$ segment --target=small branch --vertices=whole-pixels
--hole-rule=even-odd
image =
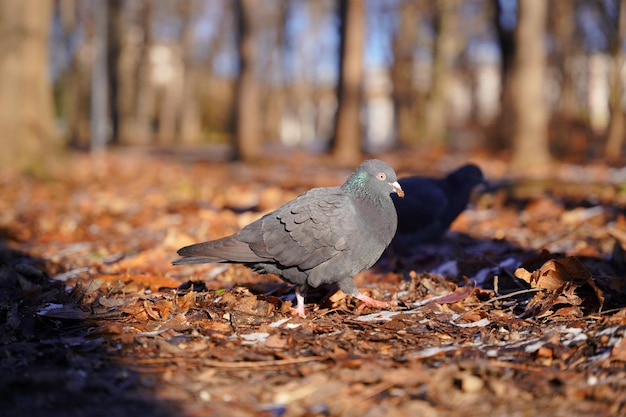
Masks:
[[[534,288],[529,289],[521,290],[510,293],[496,297],[490,299],[478,305],[478,306],[471,310],[471,311],[475,311],[479,309],[488,304],[508,298],[527,293],[530,293],[542,291],[542,289]]]
[[[196,362],[202,365],[218,368],[233,369],[247,369],[261,367],[274,367],[326,360],[329,358],[322,356],[312,356],[308,357],[294,358],[260,361],[230,362],[199,358],[183,358],[179,357],[167,358],[148,358],[144,359],[128,358],[118,358],[112,359],[117,362],[126,365],[150,366],[159,365],[166,365],[170,363],[182,361]]]

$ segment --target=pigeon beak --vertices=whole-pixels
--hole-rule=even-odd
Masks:
[[[405,194],[400,185],[396,180],[395,182],[391,183],[389,183],[392,187],[395,193],[401,198],[403,198]]]

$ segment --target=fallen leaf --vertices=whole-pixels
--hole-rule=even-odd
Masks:
[[[626,362],[626,342],[624,337],[623,337],[619,339],[619,340],[613,347],[611,351],[611,359],[617,360],[621,361]]]
[[[581,305],[584,297],[589,304],[588,292],[595,297],[595,302],[590,305],[595,311],[601,311],[605,298],[603,292],[597,286],[590,271],[575,257],[568,257],[560,259],[550,259],[539,268],[531,273],[524,268],[518,268],[515,272],[516,277],[528,283],[533,288],[546,290],[545,294],[541,292],[537,293],[525,310],[530,312],[529,307],[536,310],[541,297],[548,297],[538,310],[544,312],[556,303],[564,303],[574,305]],[[559,299],[554,297],[555,294],[562,297]]]

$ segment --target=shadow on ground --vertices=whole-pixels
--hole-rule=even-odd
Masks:
[[[0,393],[0,407],[3,416],[57,416],[80,415],[112,417],[138,415],[164,417],[178,415],[176,405],[157,399],[153,394],[153,381],[111,361],[108,352],[116,347],[108,345],[104,338],[98,336],[97,324],[86,320],[87,314],[80,302],[81,294],[76,290],[68,292],[62,283],[52,281],[47,274],[44,263],[24,253],[13,250],[0,240]]]

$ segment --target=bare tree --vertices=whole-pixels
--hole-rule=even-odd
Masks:
[[[570,1],[555,1],[549,3],[551,10],[551,18],[554,32],[557,43],[555,53],[555,63],[560,71],[561,81],[561,90],[559,106],[559,110],[565,118],[569,119],[575,116],[576,102],[574,91],[574,81],[572,71],[571,59],[573,54],[576,50],[576,42],[574,38],[575,32],[575,3]]]
[[[108,70],[107,74],[108,78],[109,106],[109,113],[111,128],[111,133],[110,138],[112,143],[118,143],[120,138],[120,118],[124,116],[120,111],[121,107],[120,98],[120,68],[119,64],[122,46],[123,30],[122,20],[123,14],[122,0],[107,0],[107,21],[108,25],[107,30],[107,62]]]
[[[92,40],[92,46],[93,56],[92,60],[91,95],[91,149],[94,151],[101,151],[106,147],[108,139],[108,127],[109,123],[108,112],[109,94],[108,83],[108,65],[107,42],[108,38],[107,33],[108,29],[107,18],[108,9],[107,4],[104,0],[94,2],[93,14],[94,12],[94,32]]]
[[[182,23],[181,36],[181,44],[183,67],[183,84],[178,115],[178,136],[181,142],[186,143],[195,143],[201,140],[201,133],[198,106],[196,93],[197,85],[197,78],[195,62],[193,58],[195,42],[193,34],[193,25],[198,6],[197,2],[193,0],[186,0],[179,3]]]
[[[437,0],[437,37],[435,43],[432,84],[427,106],[424,113],[425,132],[423,142],[433,145],[442,145],[445,141],[445,137],[447,129],[447,116],[446,111],[449,87],[451,80],[454,60],[458,52],[459,45],[458,20],[458,0]]]
[[[281,137],[282,116],[285,109],[294,107],[287,105],[288,95],[284,68],[285,64],[286,51],[291,40],[286,35],[290,14],[289,0],[280,0],[277,4],[277,11],[270,16],[270,24],[273,28],[272,34],[273,42],[271,47],[274,52],[265,59],[262,65],[262,101],[261,106],[263,110],[263,131],[265,137],[274,138]],[[301,84],[294,81],[293,90],[298,91]],[[309,7],[318,5],[318,2],[310,2]],[[303,89],[308,92],[308,88]]]
[[[83,4],[79,5],[73,0],[58,0],[57,5],[62,32],[62,36],[59,40],[60,45],[70,57],[69,65],[58,74],[55,87],[57,98],[57,109],[59,116],[65,120],[67,128],[65,143],[73,147],[86,149],[89,144],[90,129],[89,116],[89,106],[85,105],[89,100],[91,90],[90,77],[92,70],[91,57],[88,51],[88,43],[84,42],[77,45],[72,42],[78,32],[90,33],[93,21],[91,11],[83,14],[84,9],[90,10],[93,4],[87,5]],[[80,15],[88,16],[86,19],[78,19]]]
[[[512,102],[512,83],[510,79],[514,67],[514,63],[516,48],[516,41],[514,31],[514,27],[510,24],[511,20],[516,20],[512,15],[513,11],[506,7],[511,5],[511,2],[502,2],[499,0],[492,0],[494,25],[497,32],[501,58],[500,63],[501,84],[499,114],[493,121],[491,128],[492,135],[490,144],[493,148],[502,149],[510,145],[510,139],[513,134],[513,127],[511,121],[513,117]]]
[[[548,122],[548,111],[544,96],[546,65],[545,39],[547,18],[547,2],[543,0],[525,0],[518,3],[518,22],[515,32],[516,44],[514,64],[510,80],[511,84],[511,95],[513,115],[513,150],[512,161],[514,166],[540,169],[547,168],[551,160],[549,151],[547,130]]]
[[[154,6],[151,0],[142,0],[141,4],[139,28],[142,36],[139,47],[139,59],[136,71],[136,106],[136,114],[134,127],[125,138],[128,142],[144,144],[150,142],[152,138],[152,118],[155,111],[156,92],[151,80],[151,71],[150,54],[154,44],[154,39],[151,26]]]
[[[626,0],[619,1],[618,18],[618,30],[613,40],[610,45],[613,67],[611,85],[611,90],[609,106],[611,115],[607,141],[605,149],[605,154],[608,159],[615,161],[621,157],[626,131],[626,124],[624,112],[622,105],[622,96],[624,92],[624,86],[622,81],[622,77],[625,58],[623,49],[626,36]]]
[[[47,50],[49,30],[52,13],[52,2],[35,0],[5,0],[0,3],[0,43],[2,50],[0,57],[0,131],[2,146],[0,153],[0,166],[10,166],[34,172],[42,169],[43,160],[50,155],[51,148],[55,146],[55,136],[53,122],[52,92],[47,72],[48,64]]]
[[[333,144],[333,155],[341,165],[355,165],[361,159],[361,140],[362,130],[360,120],[360,109],[362,101],[364,29],[364,12],[365,2],[361,0],[341,0],[339,8],[341,31],[340,64],[340,76],[338,88],[338,111],[336,117],[335,134]]]
[[[398,9],[399,24],[393,39],[393,62],[391,70],[391,78],[393,85],[392,97],[394,102],[394,110],[398,141],[402,144],[416,143],[416,135],[418,127],[416,122],[415,101],[416,90],[413,86],[414,51],[417,38],[418,20],[419,16],[417,3],[413,0],[408,0],[400,3]]]
[[[255,160],[261,153],[260,141],[260,121],[258,87],[254,72],[257,52],[254,36],[254,21],[255,11],[259,3],[255,0],[235,0],[235,10],[237,21],[237,41],[239,56],[239,75],[237,84],[234,116],[235,120],[235,128],[236,158],[246,160]]]

